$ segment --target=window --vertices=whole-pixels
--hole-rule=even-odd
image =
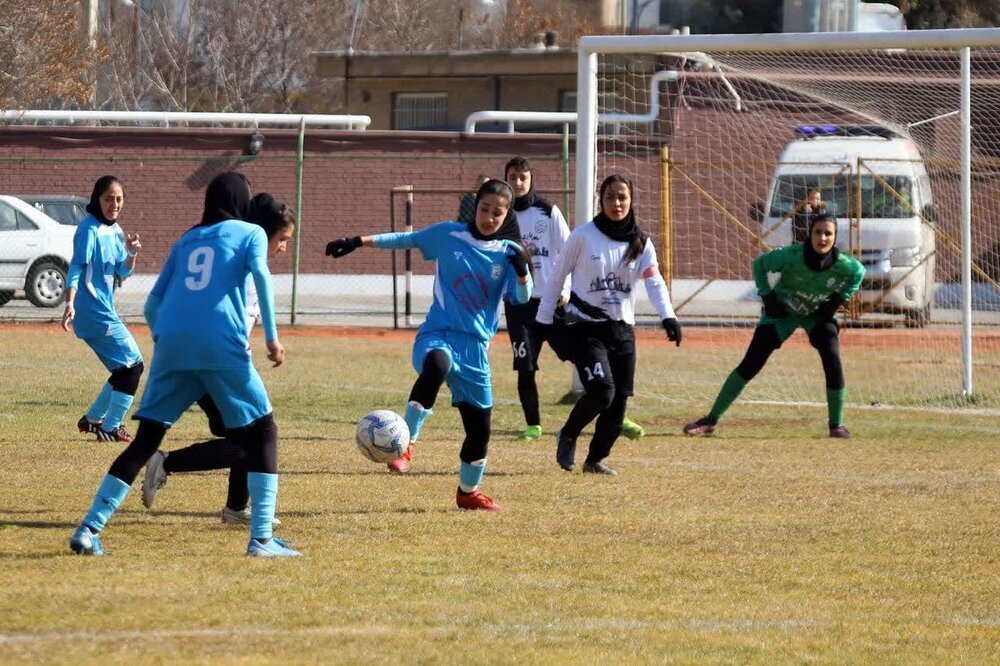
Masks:
[[[857,176],[844,172],[836,175],[800,174],[787,174],[779,176],[775,183],[770,212],[771,217],[782,217],[793,213],[811,189],[819,189],[828,213],[843,217],[854,215],[857,205]],[[878,179],[868,174],[861,176],[861,218],[905,218],[913,215],[907,204],[912,201],[913,182],[909,177],[896,175],[882,175]]]
[[[448,120],[448,99],[446,93],[395,93],[393,97],[392,110],[392,128],[399,130],[438,127],[446,125]]]
[[[17,229],[17,222],[18,214],[16,210],[8,204],[4,202],[0,202],[0,232],[5,231],[13,231]]]

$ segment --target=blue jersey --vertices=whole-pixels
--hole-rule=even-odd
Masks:
[[[433,289],[433,302],[420,331],[450,330],[459,331],[487,342],[495,336],[499,322],[500,304],[505,292],[509,292],[508,298],[514,303],[526,301],[531,289],[530,277],[526,290],[517,288],[517,276],[507,257],[508,253],[520,251],[519,245],[509,240],[477,240],[469,231],[467,225],[456,222],[442,222],[417,232],[382,234],[373,237],[373,247],[399,249],[418,248],[425,259],[436,261],[436,271]]]
[[[80,221],[75,232],[73,254],[66,286],[78,289],[73,302],[75,313],[73,324],[75,334],[81,338],[90,338],[107,335],[110,329],[123,323],[115,311],[113,291],[115,275],[126,277],[132,272],[124,266],[128,256],[119,224],[104,225],[91,214]]]
[[[228,220],[210,225],[196,227],[188,231],[175,243],[151,292],[151,300],[159,300],[152,332],[155,345],[155,361],[172,370],[208,370],[246,366],[251,362],[247,342],[246,290],[247,276],[251,271],[264,275],[270,295],[270,277],[266,267],[267,239],[262,227],[238,220]]]

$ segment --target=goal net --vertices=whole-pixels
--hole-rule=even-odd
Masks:
[[[710,402],[723,378],[741,359],[761,310],[749,267],[760,253],[804,238],[808,196],[838,218],[838,247],[858,258],[868,271],[862,289],[841,319],[846,325],[841,336],[849,403],[950,408],[961,404],[1000,409],[1000,29],[910,33],[793,35],[592,37],[581,40],[578,144],[577,209],[581,221],[595,201],[594,186],[613,171],[632,178],[639,221],[652,232],[676,309],[687,333],[679,353],[697,355],[697,371],[671,377],[671,398]],[[743,400],[823,402],[825,394],[820,359],[799,330],[741,395]],[[963,127],[970,127],[967,177],[963,178]],[[963,114],[962,73],[967,70],[971,103]],[[971,263],[971,280],[963,286],[963,261]],[[963,47],[969,47],[967,65],[963,70]],[[963,186],[970,190],[963,206]]]

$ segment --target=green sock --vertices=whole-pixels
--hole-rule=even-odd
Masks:
[[[737,373],[734,369],[726,379],[708,415],[717,421],[723,416],[733,402],[739,395],[748,382]]]
[[[827,389],[826,393],[827,397],[829,427],[833,428],[843,425],[844,406],[846,397],[846,387],[839,389]]]

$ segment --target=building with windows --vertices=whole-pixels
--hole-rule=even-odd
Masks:
[[[462,129],[466,116],[480,110],[556,111],[575,111],[577,51],[543,47],[539,48],[490,51],[424,52],[416,53],[324,52],[314,54],[318,77],[343,80],[345,106],[337,112],[370,115],[373,130],[429,130]]]

